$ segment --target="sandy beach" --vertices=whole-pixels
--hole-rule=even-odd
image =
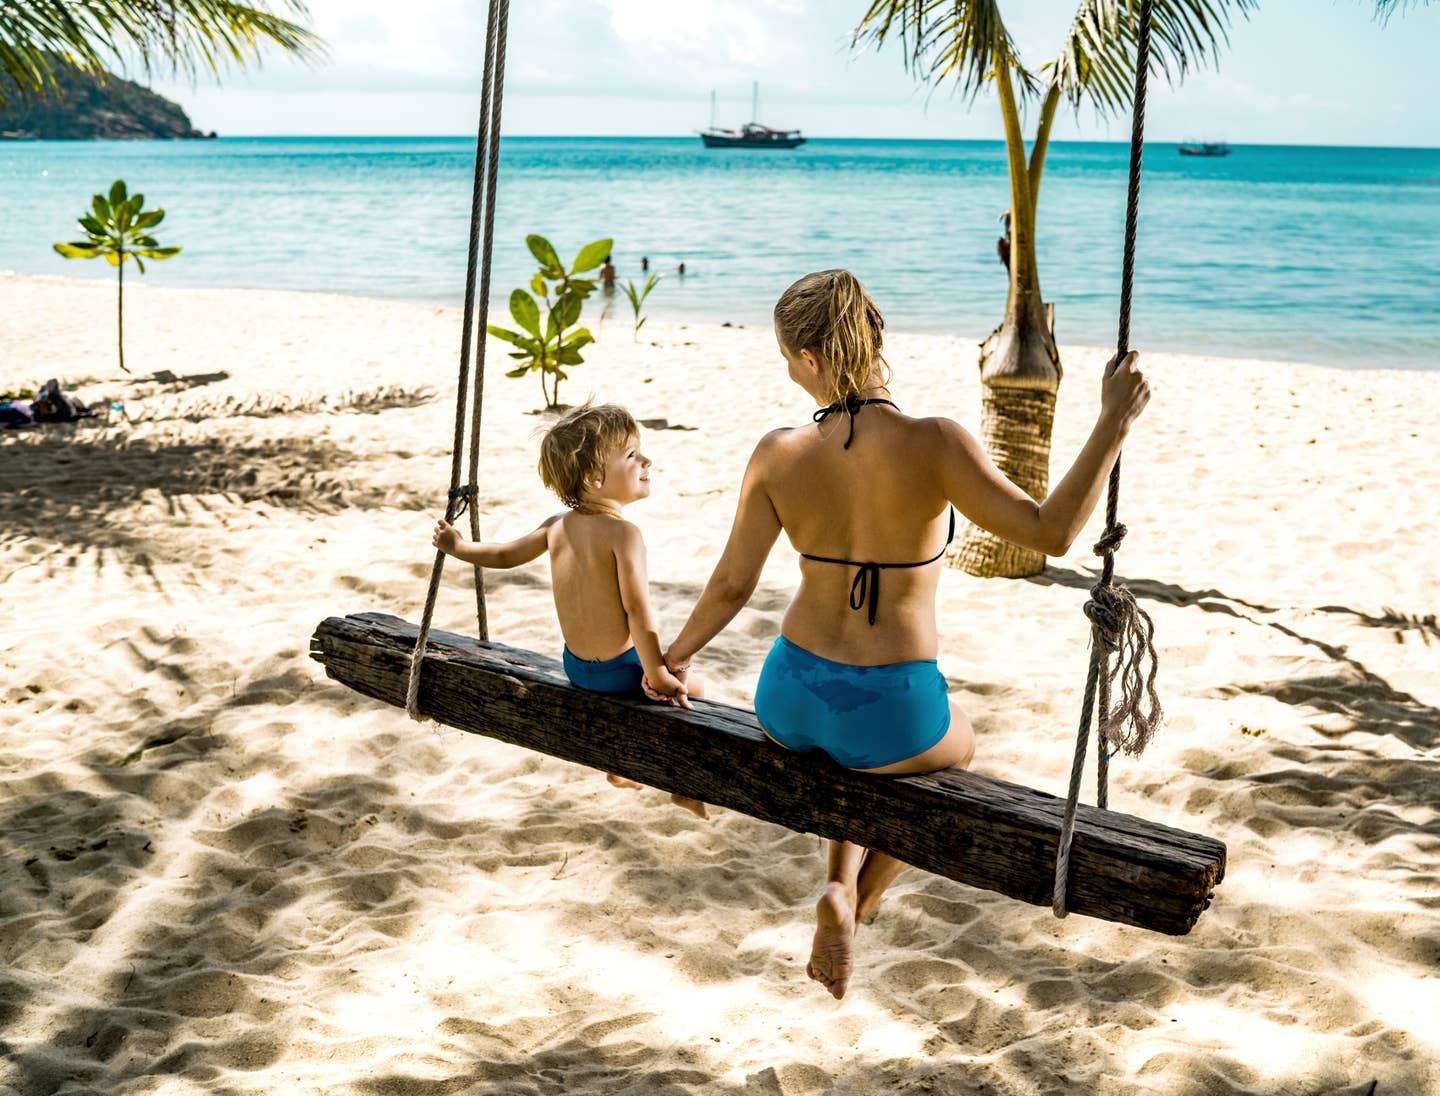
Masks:
[[[598,773],[448,729],[419,725],[326,679],[307,647],[322,617],[375,609],[418,620],[432,559],[428,533],[448,483],[460,317],[457,310],[319,294],[126,287],[127,378],[115,368],[113,285],[1,276],[0,389],[58,379],[88,403],[125,405],[105,418],[0,436],[0,1094],[893,1093],[1422,1096],[1440,1092],[1440,761],[1439,372],[1363,370],[1173,354],[1146,355],[1157,394],[1127,446],[1120,516],[1130,528],[1117,569],[1154,619],[1168,722],[1144,759],[1112,768],[1112,807],[1226,841],[1227,877],[1193,933],[1176,939],[1037,908],[908,871],[860,936],[855,984],[838,1004],[803,974],[824,865],[817,840],[725,811],[709,826],[649,794],[613,790]],[[652,322],[640,335],[612,317],[560,396],[625,403],[644,424],[656,491],[631,514],[644,531],[662,635],[681,625],[725,542],[745,459],[763,432],[810,416],[766,329]],[[940,665],[979,733],[975,771],[1064,794],[1083,682],[1096,517],[1070,553],[1033,581],[981,581],[949,569],[939,595]],[[506,379],[498,352],[487,370],[480,504],[486,536],[517,536],[559,507],[535,476],[540,382]],[[898,406],[980,426],[974,331],[968,338],[897,334],[886,340]],[[698,660],[716,699],[746,706],[799,571],[782,542],[749,606]],[[545,560],[486,578],[493,638],[559,655]],[[1095,415],[1105,349],[1065,346],[1051,476],[1067,466]],[[435,626],[474,632],[469,569],[449,567]]]

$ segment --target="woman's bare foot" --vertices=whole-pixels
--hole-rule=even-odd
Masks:
[[[670,797],[672,803],[689,811],[701,819],[707,821],[711,820],[706,804],[698,800],[677,794]]]
[[[615,787],[635,790],[639,790],[643,789],[644,785],[632,780],[613,774],[606,774],[606,778],[609,783]]]
[[[812,944],[812,951],[806,970],[807,976],[823,985],[837,1000],[843,998],[853,971],[853,944],[855,928],[853,901],[841,882],[830,882],[816,905],[817,925]]]

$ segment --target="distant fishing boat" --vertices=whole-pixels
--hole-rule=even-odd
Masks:
[[[758,123],[758,81],[752,89],[752,120],[742,126],[738,130],[721,128],[715,125],[715,92],[711,91],[711,124],[709,129],[699,133],[706,148],[791,149],[805,143],[806,139],[799,130],[781,130]]]
[[[1196,144],[1183,144],[1178,146],[1179,154],[1187,156],[1216,157],[1228,156],[1232,150],[1225,142],[1203,142]]]

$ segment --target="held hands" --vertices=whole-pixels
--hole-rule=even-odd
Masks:
[[[677,675],[662,665],[656,680],[652,681],[648,674],[642,678],[642,688],[646,696],[653,701],[669,703],[688,710],[694,708],[689,700],[686,682],[687,671],[682,670]]]
[[[456,556],[464,540],[458,531],[443,518],[437,521],[432,535],[432,545],[441,551],[452,556]]]
[[[1102,389],[1102,415],[1112,417],[1121,430],[1128,430],[1149,402],[1151,395],[1150,385],[1138,362],[1138,352],[1132,350],[1122,359],[1115,355],[1107,363]]]

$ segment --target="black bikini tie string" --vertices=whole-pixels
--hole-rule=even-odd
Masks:
[[[843,447],[848,450],[853,440],[854,424],[855,416],[862,407],[874,404],[887,404],[894,407],[892,400],[881,398],[873,398],[861,399],[856,393],[852,393],[844,399],[821,408],[814,413],[813,422],[822,423],[830,416],[844,411],[849,417],[849,431]]]
[[[880,571],[882,564],[871,562],[858,564],[858,570],[852,585],[849,604],[852,609],[858,611],[864,606],[868,608],[868,623],[873,626],[876,620],[880,580]]]
[[[876,620],[880,579],[880,571],[884,569],[911,569],[926,566],[940,560],[954,539],[956,522],[955,510],[951,508],[949,514],[949,529],[946,542],[937,554],[926,560],[900,563],[886,563],[871,561],[859,561],[801,553],[800,558],[818,562],[858,567],[858,571],[852,583],[849,601],[850,607],[856,611],[867,607],[868,623],[873,626]]]

